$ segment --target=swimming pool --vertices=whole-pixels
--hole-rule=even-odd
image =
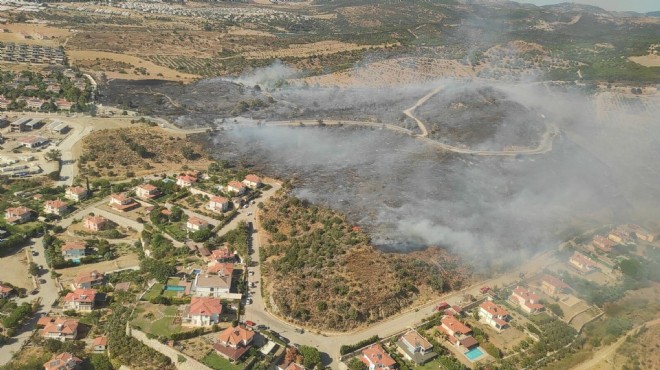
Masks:
[[[472,349],[465,353],[465,355],[470,361],[474,361],[482,356],[483,356],[483,352],[480,347],[476,347]]]
[[[164,288],[164,290],[169,291],[183,291],[185,290],[185,286],[178,286],[170,285],[166,285]]]

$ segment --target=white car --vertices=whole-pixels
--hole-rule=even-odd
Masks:
[[[252,212],[248,212],[247,215],[247,216],[251,216],[252,214]]]

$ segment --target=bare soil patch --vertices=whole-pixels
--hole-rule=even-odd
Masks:
[[[651,54],[649,55],[641,56],[629,57],[629,60],[646,67],[660,67],[660,55],[655,54]]]
[[[33,287],[31,278],[28,273],[28,265],[25,249],[19,249],[14,254],[0,258],[0,263],[2,267],[0,270],[0,281],[9,283],[18,288],[25,288],[29,290]]]

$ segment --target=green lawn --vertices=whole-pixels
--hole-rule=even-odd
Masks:
[[[159,296],[161,291],[164,287],[164,285],[160,283],[155,283],[152,287],[143,297],[144,300],[150,300]]]
[[[180,324],[174,324],[173,321],[177,311],[177,306],[160,306],[165,316],[167,316],[157,319],[147,319],[142,316],[144,310],[139,311],[139,319],[134,320],[134,324],[138,325],[143,331],[154,335],[167,337],[171,334],[177,332],[181,332],[182,328]],[[157,315],[156,318],[161,316]]]
[[[215,351],[212,351],[202,359],[202,363],[208,366],[213,369],[218,370],[241,370],[244,369],[240,366],[232,363],[218,355]]]
[[[436,370],[440,368],[441,368],[441,362],[438,357],[432,361],[426,363],[426,364],[418,366],[414,369],[419,370]]]

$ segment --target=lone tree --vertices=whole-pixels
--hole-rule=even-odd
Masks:
[[[38,275],[39,269],[37,264],[33,262],[32,262],[29,264],[28,271],[32,276],[34,276]]]
[[[57,161],[61,160],[62,155],[60,150],[58,149],[52,149],[45,154],[45,158],[50,161]]]

